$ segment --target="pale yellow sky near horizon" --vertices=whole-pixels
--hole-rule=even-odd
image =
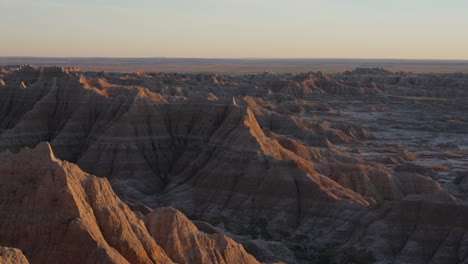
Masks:
[[[288,1],[272,0],[240,0],[236,1],[218,0],[174,0],[170,1],[90,0],[0,0],[0,24],[5,25],[0,42],[0,56],[90,57],[147,57],[222,58],[387,58],[410,59],[468,59],[468,34],[464,34],[468,26],[468,1],[456,0],[447,1],[433,0],[396,0],[392,1],[374,0],[292,0]]]

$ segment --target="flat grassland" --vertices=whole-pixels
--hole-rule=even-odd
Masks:
[[[0,57],[0,65],[15,65],[30,64],[33,66],[45,66],[49,65],[64,66],[71,65],[80,67],[82,71],[130,72],[142,71],[147,72],[184,72],[188,73],[201,72],[210,72],[236,74],[271,72],[282,73],[294,73],[316,71],[322,71],[328,73],[333,73],[342,72],[360,67],[367,68],[384,68],[390,71],[404,71],[418,73],[428,72],[437,73],[459,72],[468,73],[468,61],[456,60],[408,60],[386,59],[218,59],[174,58],[66,58],[22,57]]]

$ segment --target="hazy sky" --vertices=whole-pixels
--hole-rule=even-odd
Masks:
[[[403,58],[426,59],[468,59],[468,1],[463,0],[228,0],[34,0],[0,0],[0,56],[70,56],[125,57],[183,57],[230,58],[234,57],[279,58]]]

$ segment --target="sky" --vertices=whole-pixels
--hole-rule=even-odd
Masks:
[[[46,0],[0,0],[0,56],[83,57],[167,57],[190,58],[371,58],[412,59],[445,59],[468,60],[468,1],[463,0],[242,0]]]

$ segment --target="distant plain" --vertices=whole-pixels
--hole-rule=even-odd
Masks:
[[[0,57],[0,65],[15,65],[30,64],[33,66],[46,66],[50,65],[63,66],[78,66],[83,71],[129,72],[143,71],[146,72],[184,72],[188,73],[205,72],[210,72],[236,74],[272,72],[283,73],[294,73],[314,71],[322,71],[328,73],[335,73],[353,69],[359,67],[371,68],[376,67],[396,72],[403,71],[418,73],[438,73],[459,72],[468,73],[468,61],[462,60],[410,60],[388,59],[252,59],[215,59],[193,58],[81,58],[25,57]]]

